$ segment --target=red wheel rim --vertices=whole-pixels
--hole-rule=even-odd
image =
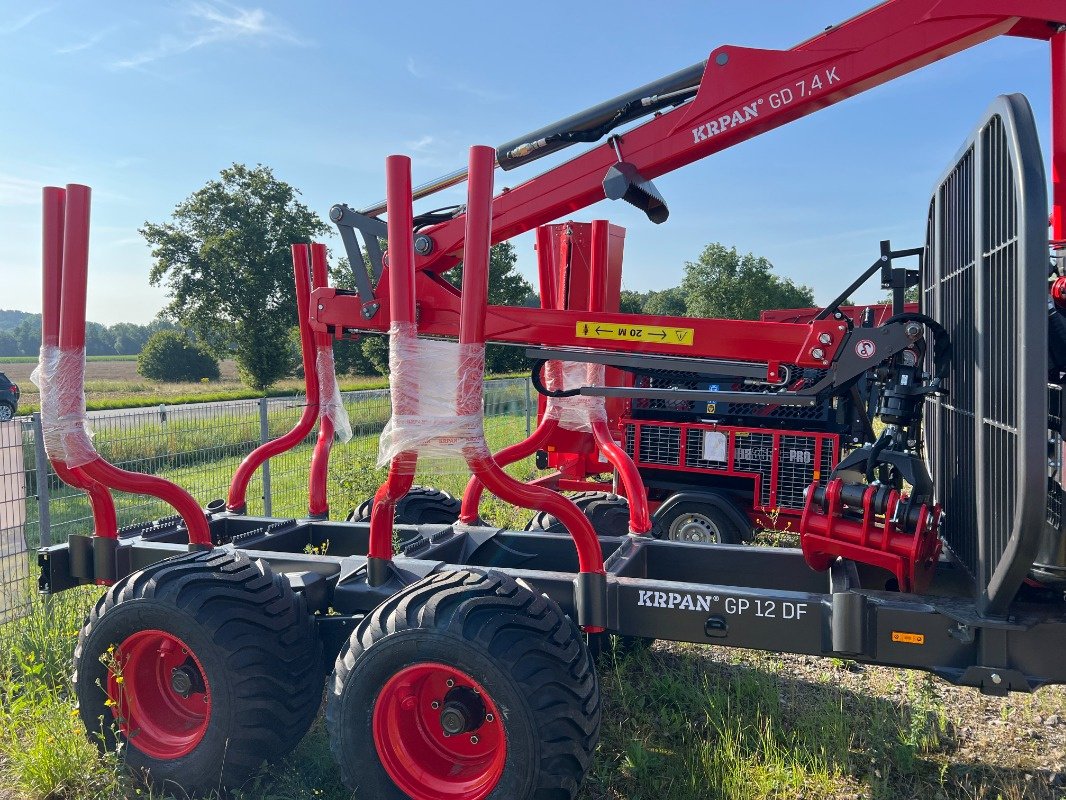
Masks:
[[[373,711],[373,736],[378,755],[386,771],[397,787],[415,800],[482,800],[494,789],[502,774],[506,757],[506,741],[499,709],[482,686],[462,671],[441,663],[427,662],[407,667],[392,677],[381,690]]]
[[[145,630],[130,636],[117,647],[108,666],[107,696],[118,726],[131,745],[152,758],[166,760],[179,758],[193,751],[206,733],[211,713],[210,688],[203,668],[193,651],[179,638],[161,630]]]

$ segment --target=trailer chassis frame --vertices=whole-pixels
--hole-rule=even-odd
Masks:
[[[1045,684],[1066,682],[1066,663],[1055,656],[1066,648],[1066,601],[1015,602],[1006,617],[983,617],[978,613],[969,576],[946,559],[940,563],[935,584],[923,596],[886,590],[890,575],[840,558],[826,574],[809,569],[799,549],[690,544],[632,536],[600,538],[607,576],[607,630],[620,635],[850,659],[861,663],[929,671],[954,684],[974,687],[989,695],[1033,690]],[[577,561],[569,535],[454,525],[396,526],[403,545],[386,582],[372,587],[367,570],[370,524],[241,516],[220,512],[209,515],[212,537],[219,546],[241,550],[287,576],[295,589],[305,594],[327,653],[339,650],[361,618],[405,586],[434,573],[458,570],[500,570],[550,596],[572,617],[580,604]],[[39,550],[40,589],[49,595],[82,584],[93,585],[98,569],[122,577],[187,550],[187,533],[180,519],[171,517],[127,530],[120,537],[112,565],[95,565],[91,536],[72,535],[67,543]]]

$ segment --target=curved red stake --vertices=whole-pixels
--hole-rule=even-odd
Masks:
[[[632,533],[643,534],[649,532],[652,527],[648,502],[642,479],[636,466],[627,453],[617,444],[609,430],[605,419],[593,420],[592,426],[594,439],[601,453],[616,469],[625,488],[630,510],[630,529]]]
[[[66,191],[59,187],[44,187],[43,192],[42,261],[42,348],[59,348],[60,309],[62,288],[64,221]],[[88,496],[94,520],[94,534],[99,537],[117,539],[117,515],[113,499],[107,488],[87,476],[79,468],[69,468],[57,458],[51,460],[53,468],[60,480],[77,489],[85,491]],[[41,393],[54,393],[54,387],[45,384]],[[38,476],[39,480],[47,480],[47,476]]]
[[[488,291],[488,274],[491,228],[491,209],[495,152],[492,147],[474,146],[470,152],[466,230],[459,344],[484,346]],[[543,487],[524,484],[508,476],[493,459],[482,439],[464,447],[464,456],[472,470],[490,491],[503,500],[522,507],[546,511],[557,517],[572,535],[577,550],[580,572],[604,574],[602,549],[591,523],[574,503],[561,495]],[[458,416],[481,414],[482,409],[484,369],[483,361],[478,369],[472,358],[464,358],[460,383]],[[602,625],[586,625],[587,630],[602,630]]]
[[[59,310],[59,346],[61,351],[74,352],[83,351],[85,344],[85,319],[91,190],[86,186],[71,184],[66,187],[63,239],[61,298]],[[126,492],[152,495],[172,505],[183,518],[189,533],[190,547],[209,548],[213,546],[209,527],[202,509],[192,495],[175,484],[157,477],[119,469],[96,456],[78,468],[83,476],[104,486]],[[83,392],[60,395],[59,418],[72,414],[84,414]],[[91,444],[85,443],[85,447],[91,451]]]
[[[558,420],[554,418],[545,418],[527,439],[507,447],[492,456],[500,467],[509,465],[532,455],[539,450],[558,428]],[[465,524],[475,524],[479,518],[479,507],[485,486],[475,473],[469,480],[463,494],[459,521]]]
[[[308,323],[310,284],[308,246],[304,244],[295,244],[291,246],[296,294],[296,301],[306,393],[306,401],[300,419],[290,432],[258,447],[245,457],[234,474],[228,493],[227,508],[231,513],[245,514],[247,488],[253,474],[266,460],[296,446],[310,433],[319,415],[319,388],[315,361],[313,335]]]
[[[333,421],[321,413],[322,402],[328,402],[331,398],[322,397],[324,387],[319,385],[320,404],[319,409],[319,431],[311,461],[309,481],[309,516],[328,520],[329,512],[327,495],[329,455],[333,444],[335,428]],[[328,267],[326,259],[326,245],[318,243],[311,243],[311,289],[324,288],[328,286]],[[315,378],[319,380],[317,369],[319,357],[326,352],[332,354],[332,341],[330,335],[324,332],[315,332],[313,336],[316,358]]]
[[[390,337],[415,337],[416,310],[414,281],[413,208],[410,158],[400,155],[393,155],[386,158],[386,170],[388,217],[388,280],[391,320]],[[417,464],[417,453],[404,452],[392,459],[386,481],[376,492],[371,517],[368,556],[368,576],[372,585],[378,585],[387,578],[385,565],[392,560],[393,550],[392,538],[395,503],[411,489]],[[418,394],[414,376],[404,373],[401,365],[401,374],[391,377],[406,389],[399,396],[393,395],[393,414],[409,414],[418,409],[400,407],[406,398]]]

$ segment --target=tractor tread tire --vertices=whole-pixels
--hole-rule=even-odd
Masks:
[[[320,643],[303,597],[293,591],[287,579],[239,551],[215,550],[185,554],[156,563],[115,583],[94,606],[79,634],[74,656],[73,682],[83,723],[102,749],[114,750],[118,738],[125,740],[124,757],[131,769],[148,771],[151,782],[179,784],[185,792],[202,793],[239,785],[265,761],[287,754],[298,744],[313,723],[321,703],[324,674]],[[187,641],[203,665],[213,697],[211,724],[200,743],[186,756],[163,763],[144,754],[110,724],[111,712],[106,703],[107,668],[101,660],[112,646],[120,644],[139,624],[141,629],[158,627]]]
[[[414,485],[404,497],[397,501],[394,514],[394,524],[453,524],[458,518],[462,502],[449,493],[430,486]],[[374,504],[374,497],[367,499],[348,515],[348,521],[369,522]]]
[[[629,505],[626,498],[618,495],[596,491],[586,491],[567,496],[588,517],[598,535],[615,536],[626,536],[629,532]],[[553,515],[547,512],[540,511],[525,526],[525,531],[541,531],[555,533],[568,533],[566,527]]]
[[[531,786],[521,788],[518,796],[506,791],[502,779],[488,797],[512,800],[572,800],[578,791],[598,742],[601,711],[600,695],[595,666],[578,627],[555,602],[500,572],[456,571],[433,574],[399,592],[372,611],[357,628],[338,658],[327,698],[326,717],[332,748],[346,786],[357,790],[373,770],[355,760],[368,752],[378,773],[385,776],[368,730],[365,740],[344,740],[350,729],[344,700],[349,687],[360,682],[349,678],[358,665],[389,639],[403,635],[442,636],[458,651],[471,648],[487,658],[529,707],[523,712],[536,728],[539,756]],[[386,776],[385,788],[362,785],[368,796],[404,798]]]

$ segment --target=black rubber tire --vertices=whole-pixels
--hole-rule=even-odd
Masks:
[[[598,681],[593,661],[579,629],[552,599],[530,590],[503,573],[462,571],[433,574],[396,594],[365,618],[338,657],[327,700],[326,717],[333,752],[345,783],[360,797],[407,800],[382,767],[372,734],[372,719],[378,691],[397,671],[418,662],[440,662],[462,670],[479,682],[500,709],[508,751],[500,780],[487,797],[492,800],[573,800],[587,771],[598,740],[601,709]]]
[[[415,525],[424,524],[453,524],[458,518],[461,507],[461,500],[457,499],[449,493],[430,486],[414,485],[406,495],[397,502],[394,517],[394,523]],[[347,516],[348,521],[357,521],[366,522],[370,520],[374,500],[371,496]]]
[[[79,635],[74,657],[73,683],[83,724],[102,749],[113,750],[120,740],[123,744],[123,760],[134,773],[157,785],[177,787],[186,794],[207,794],[221,787],[237,787],[264,762],[289,753],[308,731],[321,704],[324,676],[320,643],[303,598],[293,592],[286,578],[238,551],[218,550],[186,554],[154,564],[117,582],[94,607]],[[158,760],[137,749],[136,736],[127,737],[116,729],[106,696],[108,652],[134,633],[159,629],[186,642],[200,663],[211,690],[211,714],[204,737],[188,755],[170,760]]]
[[[741,544],[752,535],[750,530],[746,532],[738,526],[736,521],[727,511],[709,503],[705,504],[697,501],[684,501],[676,504],[654,520],[657,536],[665,540],[686,541],[697,544],[719,543],[724,544]],[[716,541],[695,541],[688,538],[678,539],[671,532],[673,525],[683,526],[685,517],[700,518],[711,526],[710,530],[717,530]]]
[[[0,401],[0,421],[8,421],[14,418],[16,410],[15,406],[5,401]]]
[[[588,491],[568,496],[588,518],[599,535],[614,536],[626,536],[629,532],[629,507],[627,498],[604,492]],[[555,533],[566,533],[567,529],[553,514],[540,511],[525,526],[525,531],[543,531]]]

